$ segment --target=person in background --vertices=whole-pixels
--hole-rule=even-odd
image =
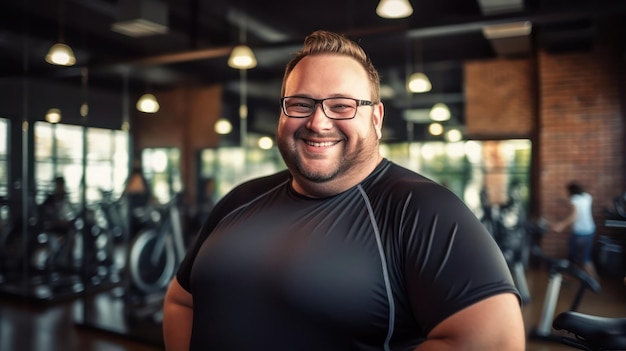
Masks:
[[[41,214],[43,229],[55,232],[64,235],[70,230],[70,222],[76,215],[67,195],[65,177],[59,176],[54,179],[54,189],[46,197],[41,206]]]
[[[40,206],[41,230],[50,234],[49,238],[54,238],[54,240],[50,239],[50,244],[54,248],[50,251],[56,252],[46,262],[47,265],[53,264],[57,265],[61,265],[65,268],[74,268],[78,267],[80,263],[77,258],[76,243],[76,229],[73,224],[78,214],[69,199],[66,187],[66,182],[64,176],[59,176],[54,179],[54,188],[46,197]],[[61,244],[71,249],[67,251],[58,250]]]
[[[381,156],[379,149],[384,113],[378,72],[359,45],[339,34],[318,30],[305,38],[304,46],[287,65],[282,86],[281,110],[277,130],[277,143],[288,170],[240,184],[216,204],[165,295],[163,329],[167,351],[192,350],[500,350],[514,351],[526,349],[520,298],[499,247],[467,206],[450,190]]]
[[[122,196],[124,197],[127,204],[127,212],[129,227],[129,232],[131,236],[137,233],[143,227],[145,214],[149,212],[149,206],[156,204],[157,202],[153,195],[150,187],[143,174],[141,163],[139,161],[135,161],[131,174],[129,176]]]
[[[568,257],[570,261],[578,265],[594,278],[599,279],[594,265],[592,261],[592,250],[594,243],[596,228],[592,212],[593,197],[583,189],[579,183],[573,181],[567,184],[566,188],[569,195],[569,199],[571,206],[566,217],[559,221],[554,222],[550,228],[556,232],[563,232],[567,227],[571,226],[571,232],[568,243]]]

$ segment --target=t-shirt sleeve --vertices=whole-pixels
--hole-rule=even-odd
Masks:
[[[414,210],[413,216],[406,216],[407,223],[403,223],[405,243],[405,282],[413,313],[419,325],[428,333],[439,323],[456,312],[481,300],[494,295],[507,292],[518,294],[506,262],[496,243],[477,218],[461,200],[446,188],[435,185],[420,190],[420,196],[414,196],[409,206]]]

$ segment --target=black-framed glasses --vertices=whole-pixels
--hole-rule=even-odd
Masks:
[[[289,96],[280,98],[281,107],[284,113],[287,117],[296,118],[305,118],[311,116],[314,112],[316,108],[316,104],[321,104],[324,114],[331,119],[350,119],[355,118],[358,106],[371,106],[376,103],[370,101],[344,97],[336,97],[321,99],[315,99],[307,97],[293,96]]]

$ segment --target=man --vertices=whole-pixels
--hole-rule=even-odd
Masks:
[[[385,110],[379,96],[379,75],[359,45],[331,32],[317,31],[306,38],[304,48],[288,63],[283,81],[280,118],[277,130],[278,147],[289,170],[242,184],[222,199],[215,207],[168,290],[164,306],[164,340],[168,350],[524,350],[525,338],[519,298],[501,251],[470,210],[456,196],[442,186],[382,158],[378,150]]]

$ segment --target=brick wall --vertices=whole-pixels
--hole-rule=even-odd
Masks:
[[[609,234],[610,230],[604,228],[604,207],[610,207],[612,198],[624,191],[624,155],[623,151],[624,121],[620,103],[619,67],[617,63],[617,54],[605,47],[596,47],[593,51],[587,52],[552,55],[542,52],[538,54],[539,87],[540,95],[539,114],[541,124],[539,130],[540,161],[539,178],[541,183],[540,202],[543,215],[549,219],[559,219],[564,217],[563,205],[567,198],[566,183],[573,180],[579,181],[595,198],[593,210],[600,234]],[[562,256],[566,254],[567,232],[550,234],[544,238],[544,250]]]
[[[624,118],[621,105],[620,80],[622,76],[618,62],[618,53],[611,50],[609,45],[598,45],[592,51],[563,54],[537,53],[532,58],[511,60],[503,59],[469,62],[465,66],[467,135],[471,138],[486,139],[496,139],[522,137],[533,140],[534,154],[532,194],[534,201],[530,213],[553,220],[562,218],[567,200],[566,183],[572,180],[580,181],[594,197],[594,213],[600,234],[611,234],[616,232],[603,227],[605,217],[603,208],[612,206],[611,200],[625,190],[624,139]],[[541,245],[547,254],[562,257],[566,255],[567,233],[547,233]]]
[[[520,59],[516,60],[498,59],[497,60],[468,62],[465,67],[466,129],[466,134],[473,138],[491,138],[495,136],[510,137],[527,137],[533,131],[535,98],[532,84],[534,75],[530,61]]]

